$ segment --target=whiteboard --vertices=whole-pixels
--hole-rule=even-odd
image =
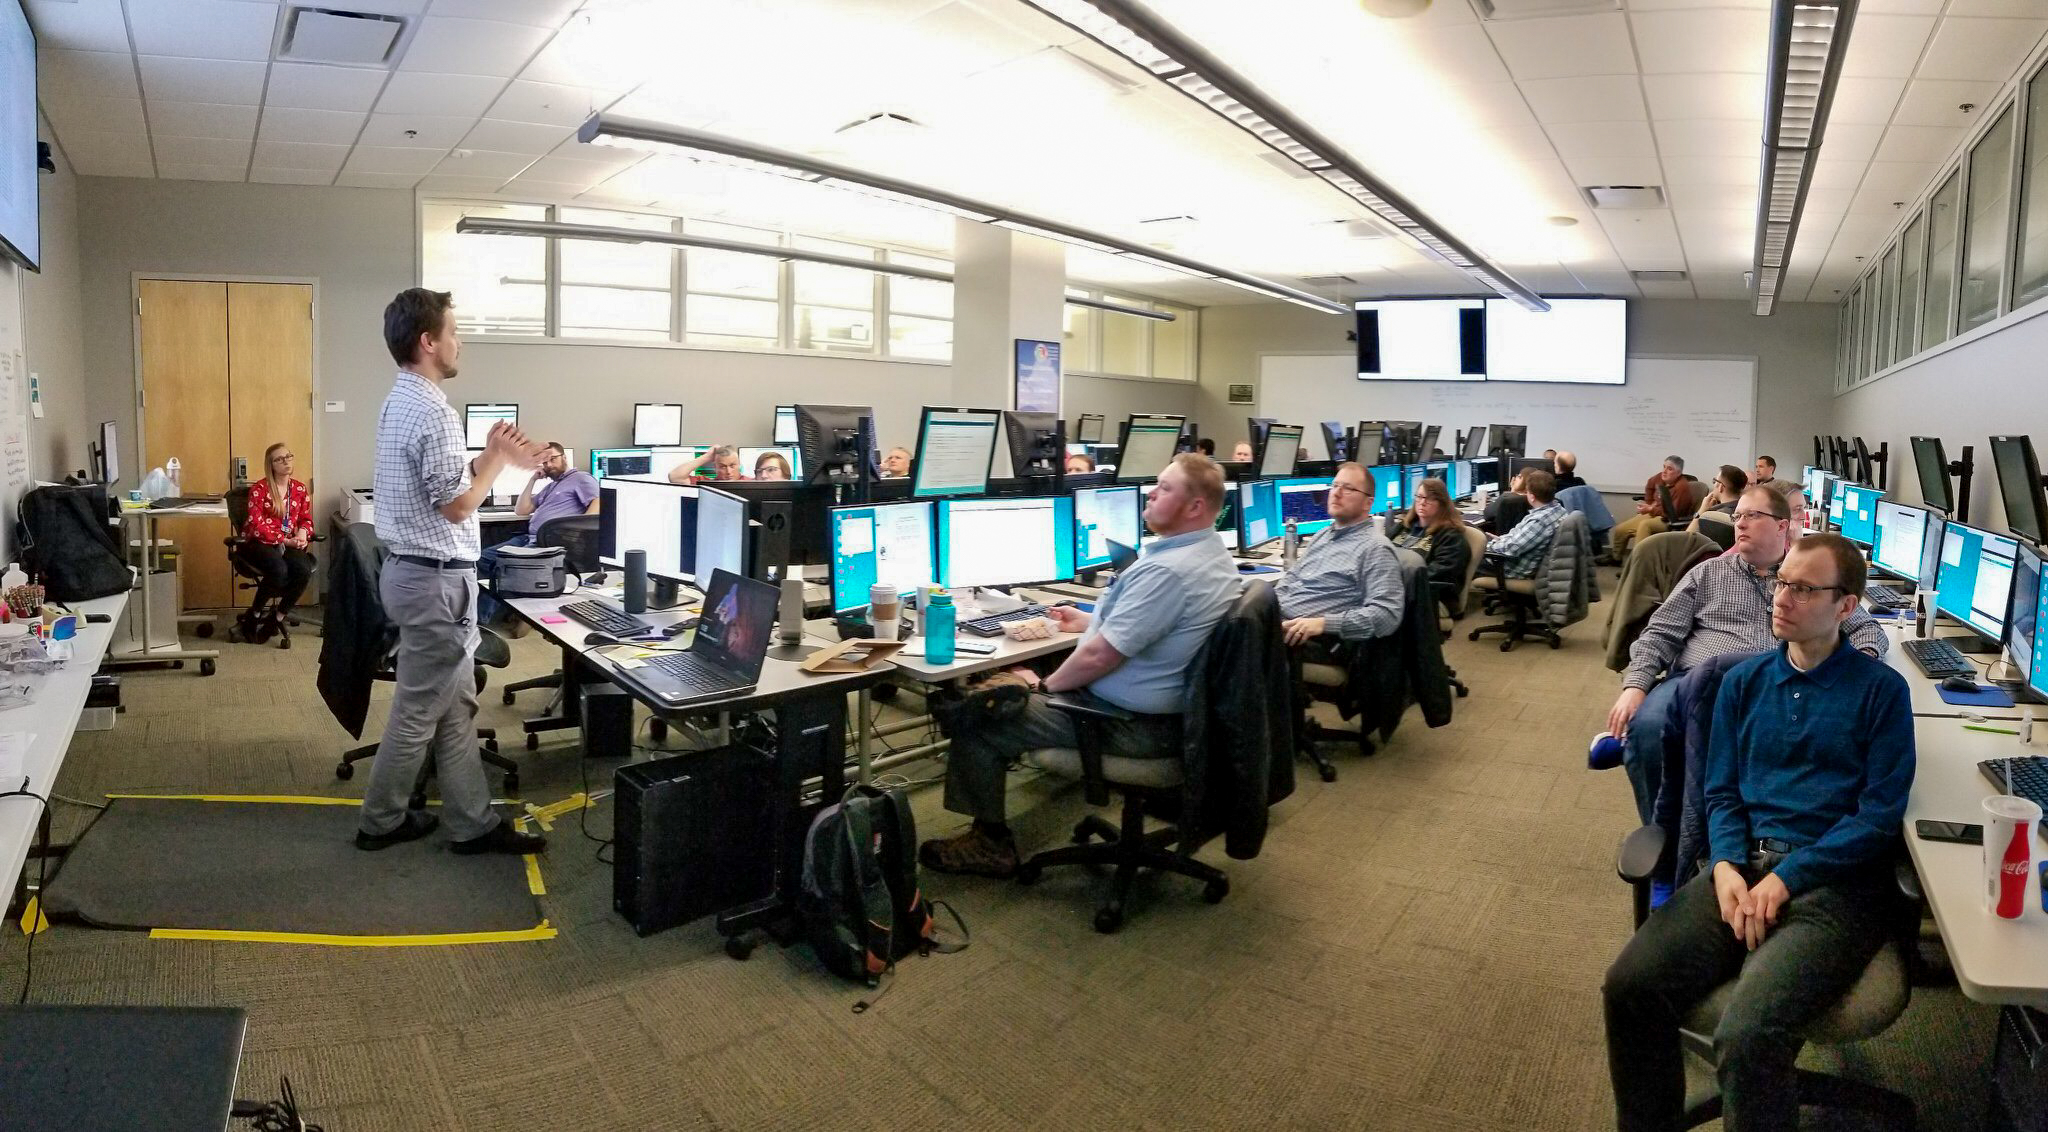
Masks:
[[[1722,463],[1748,470],[1754,461],[1755,357],[1630,357],[1624,386],[1549,384],[1537,386],[1487,382],[1402,382],[1357,380],[1355,354],[1262,354],[1259,415],[1306,426],[1305,448],[1322,455],[1317,422],[1336,419],[1351,427],[1361,420],[1416,420],[1443,427],[1438,446],[1451,453],[1458,430],[1495,423],[1528,425],[1527,450],[1538,455],[1546,448],[1570,449],[1579,456],[1579,473],[1601,489],[1636,492],[1667,455],[1681,455],[1689,472],[1706,482]]]
[[[13,526],[21,497],[29,487],[31,474],[26,389],[28,382],[23,341],[23,300],[20,269],[9,263],[0,263],[0,562],[13,561]]]

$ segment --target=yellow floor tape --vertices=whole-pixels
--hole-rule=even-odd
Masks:
[[[19,920],[19,927],[23,935],[37,934],[49,930],[50,922],[41,912],[39,898],[30,897]]]

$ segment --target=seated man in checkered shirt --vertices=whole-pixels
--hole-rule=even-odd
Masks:
[[[1282,630],[1288,645],[1299,646],[1327,633],[1347,642],[1389,636],[1400,626],[1406,597],[1401,568],[1393,548],[1376,523],[1368,521],[1375,490],[1373,475],[1359,463],[1347,462],[1338,466],[1332,478],[1326,505],[1333,524],[1314,536],[1275,589],[1283,618]]]
[[[1555,501],[1556,481],[1552,473],[1536,468],[1522,474],[1522,493],[1530,504],[1530,511],[1506,534],[1494,536],[1487,547],[1487,554],[1506,557],[1505,577],[1512,579],[1527,579],[1535,576],[1550,548],[1567,509]]]

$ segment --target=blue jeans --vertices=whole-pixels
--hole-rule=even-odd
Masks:
[[[477,565],[477,575],[480,582],[487,583],[494,582],[499,546],[516,546],[523,547],[532,545],[531,533],[523,533],[483,549],[480,553]],[[487,586],[480,589],[478,609],[481,622],[496,623],[502,619],[506,607],[502,601],[494,597]]]
[[[1663,777],[1666,735],[1676,692],[1676,678],[1668,678],[1651,689],[1630,723],[1624,743],[1623,765],[1633,791],[1642,823],[1651,824],[1655,818],[1655,805]]]

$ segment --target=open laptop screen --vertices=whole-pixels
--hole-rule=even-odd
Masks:
[[[707,661],[743,675],[749,682],[758,681],[776,611],[778,590],[772,585],[740,577],[723,569],[715,571],[706,592],[701,617],[691,649]]]

